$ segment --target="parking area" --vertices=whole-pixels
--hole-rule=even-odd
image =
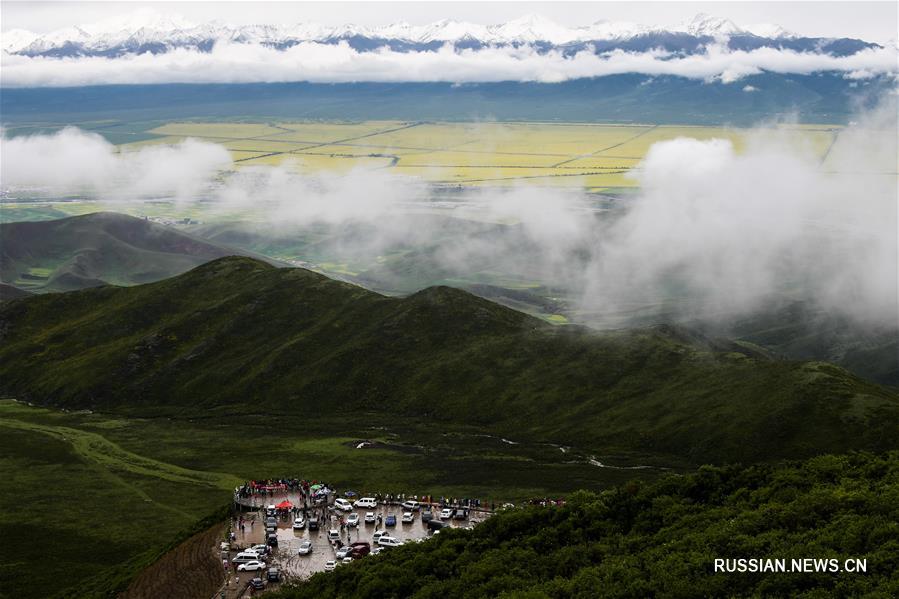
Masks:
[[[339,549],[360,542],[367,543],[374,552],[391,551],[391,547],[381,547],[376,541],[376,535],[386,535],[405,543],[424,541],[434,534],[422,517],[428,506],[415,510],[407,510],[398,502],[381,501],[374,507],[354,507],[349,510],[336,509],[333,496],[321,505],[309,506],[304,517],[301,510],[278,510],[275,515],[276,525],[274,532],[277,542],[265,559],[268,567],[274,566],[280,570],[282,580],[297,580],[325,570],[329,561],[337,562],[333,567],[341,567],[343,561],[337,557]],[[241,550],[267,544],[266,521],[268,517],[265,507],[243,513],[232,523],[234,538],[226,557],[231,564]],[[456,517],[442,517],[440,504],[430,507],[432,518],[446,527],[473,527],[489,516],[489,512],[470,509],[450,508]],[[257,576],[266,579],[267,571],[251,572],[236,572],[232,571],[229,583],[223,590],[226,598],[251,596],[256,591],[249,586],[250,581]],[[297,498],[286,493],[266,498],[266,505],[277,505],[283,502],[294,503]],[[318,530],[309,530],[309,520],[318,517],[319,525]],[[346,524],[352,513],[358,517],[358,525],[354,526]],[[304,542],[311,542],[311,551],[301,554],[300,549]],[[336,540],[329,540],[330,530],[336,531]],[[267,590],[275,587],[278,583],[266,583]],[[295,523],[295,518],[300,518],[303,524]],[[357,555],[357,560],[368,558]]]

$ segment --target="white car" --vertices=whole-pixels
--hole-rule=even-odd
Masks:
[[[247,550],[237,554],[232,560],[233,563],[242,564],[251,562],[256,561],[261,561],[262,557],[257,551]]]
[[[258,544],[254,545],[245,551],[253,551],[261,556],[267,554],[269,550],[268,546],[264,544]]]
[[[353,505],[357,508],[373,508],[377,507],[377,502],[375,498],[371,497],[363,497],[356,501]]]
[[[342,563],[347,564],[347,563],[351,563],[353,560],[354,559],[350,556],[347,556],[342,559]]]
[[[345,511],[350,511],[353,509],[353,505],[347,500],[342,498],[337,498],[334,503],[334,507],[338,510]]]
[[[354,527],[358,526],[360,519],[358,513],[352,513],[347,516],[346,525]]]
[[[306,525],[305,519],[303,517],[299,517],[294,519],[293,525],[293,529],[296,530],[300,529],[304,529]]]
[[[366,512],[364,519],[365,523],[375,523],[376,521],[376,516],[374,512]]]
[[[334,541],[339,540],[339,531],[335,529],[330,529],[328,533],[328,540],[333,542]]]
[[[381,536],[377,541],[378,545],[382,547],[397,547],[403,545],[403,542],[393,537],[387,536]]]
[[[452,518],[453,512],[453,510],[449,508],[445,508],[443,509],[442,509],[439,516],[441,520],[446,520]]]
[[[330,560],[325,563],[324,567],[324,571],[328,572],[333,571],[336,569],[336,561],[332,560]]]
[[[380,531],[375,531],[373,535],[373,541],[376,545],[377,544],[380,538],[385,536],[389,536],[387,532],[382,530],[378,530]]]
[[[310,555],[313,550],[313,546],[311,541],[306,540],[301,543],[298,550],[298,555]]]
[[[265,569],[268,567],[266,563],[261,561],[251,561],[246,563],[238,565],[237,571],[256,571]]]
[[[377,555],[383,552],[384,548],[382,547],[376,547],[371,550],[370,555]]]
[[[402,503],[402,507],[406,510],[411,511],[418,511],[420,508],[420,504],[418,501],[408,500]]]
[[[351,554],[354,548],[350,546],[346,546],[341,548],[336,551],[336,555],[337,559],[342,560]]]
[[[401,519],[402,523],[412,523],[414,520],[414,514],[411,512],[404,512]]]

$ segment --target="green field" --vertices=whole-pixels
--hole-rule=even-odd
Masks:
[[[291,122],[263,123],[199,122],[170,123],[148,130],[159,138],[127,144],[124,149],[151,143],[173,143],[192,137],[220,144],[230,151],[236,166],[291,164],[300,171],[346,171],[352,169],[386,169],[433,183],[469,186],[531,184],[573,187],[599,191],[636,186],[637,182],[626,174],[638,165],[653,143],[681,137],[730,139],[738,149],[744,146],[749,131],[723,127],[562,123],[451,123],[370,121],[362,122]],[[774,127],[761,135],[780,136],[823,157],[840,128],[828,125],[812,126]]]
[[[232,488],[251,477],[300,476],[327,480],[343,489],[470,496],[503,501],[565,493],[579,488],[602,489],[635,477],[654,479],[666,470],[622,470],[598,468],[576,453],[563,454],[556,448],[530,444],[509,445],[473,429],[457,431],[368,415],[350,419],[294,420],[242,414],[205,419],[133,418],[85,412],[63,412],[31,407],[9,400],[0,400],[0,476],[13,483],[0,497],[0,524],[5,541],[18,547],[16,559],[3,562],[0,574],[17,597],[43,598],[93,577],[107,578],[111,568],[125,576],[195,522],[230,501]],[[365,438],[383,444],[381,449],[356,450],[352,441]]]

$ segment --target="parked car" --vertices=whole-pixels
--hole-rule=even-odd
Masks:
[[[414,516],[413,512],[408,511],[403,513],[401,521],[404,523],[412,523],[414,520]]]
[[[356,559],[363,557],[371,552],[371,545],[367,542],[363,542],[355,542],[350,545],[352,549],[352,556]]]
[[[266,585],[265,581],[262,578],[256,577],[249,582],[249,585],[255,590],[260,590],[264,589]]]
[[[324,566],[324,571],[328,572],[330,571],[334,571],[336,568],[336,561],[332,560],[327,560]]]
[[[317,517],[310,517],[308,521],[308,529],[311,531],[315,531],[319,530],[319,521]]]
[[[376,547],[371,550],[371,555],[377,555],[381,553],[384,549],[383,547]]]
[[[382,536],[388,536],[388,532],[381,530],[378,531],[375,531],[374,535],[373,533],[373,541],[376,545]]]
[[[354,507],[359,508],[373,508],[377,507],[377,502],[375,498],[371,497],[363,497],[358,500],[354,503]]]
[[[267,517],[265,521],[265,525],[268,529],[268,527],[272,527],[276,528],[277,526],[277,519],[273,517]]]
[[[402,503],[402,507],[406,510],[415,512],[419,510],[421,505],[418,501],[408,500]]]
[[[276,533],[277,529],[276,527],[272,527],[266,526],[265,529],[265,534],[267,535]]]
[[[376,521],[376,516],[374,512],[366,512],[364,519],[365,523],[375,523]]]
[[[433,519],[427,522],[427,528],[432,531],[438,531],[449,526],[449,524],[442,521]]]
[[[269,546],[265,544],[258,544],[249,548],[247,551],[254,551],[261,556],[268,554],[270,550]]]
[[[300,530],[304,529],[306,525],[306,521],[303,517],[299,517],[294,519],[293,526],[292,526],[294,530]]]
[[[343,498],[337,498],[334,503],[334,507],[339,510],[344,511],[351,511],[353,508],[352,504],[347,500]]]
[[[328,540],[332,542],[335,541],[339,540],[340,534],[339,536],[339,531],[336,529],[330,529],[328,532]]]
[[[271,504],[269,504],[266,508],[265,513],[267,517],[273,517],[276,515],[277,511],[275,505]]]
[[[351,554],[354,549],[350,546],[344,546],[336,551],[336,559],[341,560]]]
[[[345,564],[350,563],[353,561],[353,557],[350,555],[346,555],[341,561],[341,563]]]
[[[355,527],[358,526],[360,519],[358,513],[352,513],[347,516],[346,523],[347,526]]]
[[[311,541],[306,540],[301,543],[298,550],[298,555],[310,555],[313,550],[313,546]]]
[[[392,527],[396,525],[396,516],[393,514],[388,514],[385,520],[385,526],[390,527]]]
[[[442,509],[439,516],[441,520],[444,520],[452,518],[453,514],[453,510],[449,508],[445,508],[443,509]]]
[[[402,546],[403,542],[393,537],[387,536],[381,536],[378,541],[378,545],[382,547],[393,547]]]
[[[263,570],[267,568],[267,564],[265,562],[256,560],[257,561],[249,561],[245,563],[239,564],[237,570],[240,571],[254,571]]]
[[[275,567],[270,567],[267,572],[267,581],[272,582],[280,582],[281,578],[281,573],[279,568]]]
[[[427,522],[433,519],[433,513],[430,508],[425,508],[421,513],[421,518],[422,522]]]
[[[232,560],[232,563],[243,564],[255,561],[261,561],[262,557],[261,554],[255,551],[248,551],[239,552]]]
[[[468,515],[468,514],[467,510],[461,509],[457,509],[454,513],[454,519],[459,520],[463,520],[467,519]]]
[[[276,534],[268,534],[266,540],[267,544],[271,547],[277,547],[278,545],[278,539]]]

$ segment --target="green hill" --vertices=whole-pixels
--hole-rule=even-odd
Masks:
[[[822,456],[801,463],[743,468],[705,467],[693,475],[667,478],[649,485],[632,483],[598,494],[579,492],[562,507],[529,507],[501,512],[470,531],[446,530],[424,543],[387,550],[384,554],[341,566],[333,573],[320,573],[290,589],[272,593],[273,599],[352,597],[456,598],[519,597],[527,599],[617,597],[897,597],[899,590],[899,454]],[[836,560],[821,565],[840,571],[714,573],[715,559],[784,559],[784,568],[793,568],[792,559]],[[866,573],[845,572],[847,559],[865,560]]]
[[[245,412],[295,415],[310,418],[372,412],[453,425],[472,425],[526,440],[569,444],[595,451],[635,451],[684,458],[695,463],[798,457],[856,449],[885,449],[898,445],[899,400],[894,392],[866,382],[829,363],[776,361],[735,344],[706,338],[683,329],[663,327],[600,334],[580,327],[557,327],[456,289],[436,286],[404,298],[390,298],[301,269],[278,269],[252,259],[232,257],[213,261],[172,279],[129,288],[104,287],[62,294],[47,294],[0,306],[0,392],[58,407],[103,409],[137,415]]]
[[[64,291],[110,284],[125,286],[150,282],[180,274],[204,262],[228,255],[249,253],[212,243],[150,221],[113,212],[102,212],[47,221],[0,223],[0,281],[30,291]]]

